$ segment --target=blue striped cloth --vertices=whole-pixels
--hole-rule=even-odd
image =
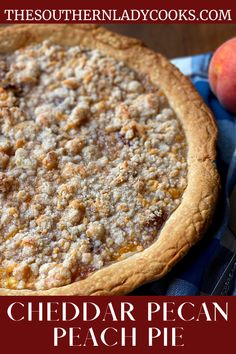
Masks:
[[[161,279],[152,283],[145,285],[133,292],[134,295],[236,295],[236,237],[230,229],[228,225],[229,217],[229,197],[236,182],[236,118],[224,109],[210,90],[207,73],[211,54],[207,54],[175,59],[172,61],[184,74],[190,78],[204,100],[214,113],[219,130],[218,145],[218,169],[220,173],[223,192],[213,223],[208,232],[200,242],[192,248],[188,254],[174,268],[168,275]]]

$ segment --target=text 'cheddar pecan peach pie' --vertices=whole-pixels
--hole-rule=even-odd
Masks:
[[[0,268],[0,295],[106,295],[125,294],[144,283],[160,278],[174,265],[203,234],[211,221],[218,193],[218,176],[214,165],[215,155],[216,129],[212,115],[188,80],[162,56],[144,47],[138,40],[123,37],[93,25],[23,25],[0,30]]]

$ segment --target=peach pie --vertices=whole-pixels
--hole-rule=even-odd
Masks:
[[[0,277],[0,295],[108,295],[125,294],[144,283],[160,278],[175,264],[204,233],[212,218],[217,198],[219,185],[215,162],[216,127],[212,115],[188,80],[162,56],[146,48],[137,40],[121,36],[94,25],[16,25],[0,30]]]

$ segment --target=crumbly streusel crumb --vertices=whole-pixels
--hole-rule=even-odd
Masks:
[[[0,285],[7,288],[20,289],[46,289],[65,285],[85,277],[91,272],[149,246],[157,237],[164,222],[180,203],[187,179],[186,142],[180,123],[168,103],[166,97],[145,78],[140,76],[124,64],[102,54],[96,50],[88,50],[77,47],[66,48],[46,42],[39,45],[28,46],[8,56],[0,56],[1,73],[0,92],[0,204],[1,211],[0,222],[1,235],[0,242]]]

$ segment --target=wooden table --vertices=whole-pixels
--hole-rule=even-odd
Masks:
[[[236,24],[178,24],[162,24],[158,25],[152,24],[113,24],[104,26],[112,30],[122,34],[139,38],[149,47],[164,54],[169,58],[180,56],[184,56],[213,51],[223,42],[228,39],[236,36]]]

